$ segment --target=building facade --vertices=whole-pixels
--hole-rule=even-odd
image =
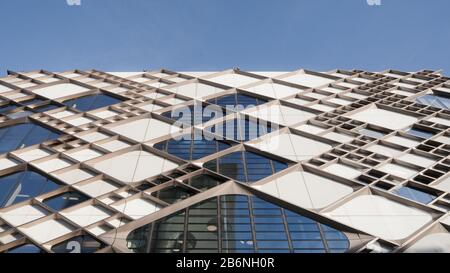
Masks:
[[[92,253],[96,252],[179,253],[209,252],[238,253],[431,252],[450,252],[450,128],[450,79],[438,71],[405,72],[390,70],[378,72],[335,70],[328,72],[316,72],[302,69],[290,72],[247,72],[235,69],[218,72],[177,72],[163,69],[158,71],[136,72],[69,71],[56,74],[48,71],[12,72],[0,79],[0,253]]]

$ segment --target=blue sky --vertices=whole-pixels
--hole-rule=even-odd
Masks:
[[[450,0],[381,0],[382,6],[369,6],[365,0],[132,0],[82,0],[82,5],[77,7],[67,5],[66,0],[2,0],[0,4],[1,39],[0,44],[0,75],[8,69],[19,71],[42,68],[54,71],[60,71],[74,68],[83,69],[95,68],[108,71],[137,71],[164,67],[175,70],[217,70],[236,67],[246,70],[289,70],[304,68],[323,71],[336,68],[378,70],[393,68],[404,70],[442,69],[450,75]]]

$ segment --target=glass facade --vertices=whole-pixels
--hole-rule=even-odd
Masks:
[[[77,109],[81,111],[88,111],[93,110],[107,106],[108,106],[122,102],[121,100],[111,96],[104,94],[94,94],[96,95],[91,95],[80,97],[73,99],[64,101],[63,104],[69,107]]]
[[[178,253],[213,252],[232,253],[297,252],[308,253],[345,252],[349,246],[349,241],[345,234],[335,229],[294,212],[290,211],[279,206],[253,196],[239,195],[225,195],[219,197],[215,197],[191,206],[168,217],[156,221],[131,232],[127,239],[129,248],[135,252],[144,253]]]
[[[209,103],[212,103],[232,110],[236,109],[237,106],[240,106],[244,108],[248,108],[253,106],[257,106],[265,103],[268,102],[267,100],[247,95],[236,93],[208,100]]]
[[[19,172],[1,177],[0,178],[0,207],[4,207],[12,205],[52,191],[62,186],[61,185],[42,175],[38,173],[30,170]]]
[[[58,138],[60,134],[35,123],[29,122],[30,123],[25,123],[8,126],[0,128],[0,154],[6,153],[17,149],[34,145],[43,142],[47,140],[52,140]]]
[[[49,207],[56,211],[59,211],[72,206],[76,205],[90,199],[88,197],[80,193],[73,191],[69,191],[71,192],[66,192],[43,200],[43,203],[47,205]]]
[[[408,186],[403,186],[395,191],[398,195],[418,202],[420,203],[427,204],[431,202],[438,197],[436,197],[436,196]]]
[[[206,128],[207,131],[214,133],[224,138],[237,141],[248,141],[269,133],[275,130],[271,124],[262,122],[253,118],[245,117],[242,117],[230,120]]]
[[[208,140],[200,134],[196,135],[186,135],[181,138],[181,140],[176,139],[172,139],[158,143],[159,144],[154,145],[155,148],[166,152],[187,161],[199,159],[231,147],[231,145],[227,143],[222,141],[212,140]]]
[[[205,163],[204,167],[236,180],[243,182],[254,182],[272,175],[288,167],[288,164],[276,160],[270,159],[266,157],[252,152],[244,151],[238,151]]]
[[[427,94],[416,99],[416,101],[422,104],[432,106],[438,108],[449,110],[450,110],[450,97],[446,97],[433,94]]]

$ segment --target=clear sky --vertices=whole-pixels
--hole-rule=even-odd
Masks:
[[[442,69],[450,76],[450,0],[381,0],[381,6],[369,6],[366,0],[148,0],[81,0],[81,6],[68,6],[65,0],[0,0],[0,75],[8,69],[19,71],[43,68],[48,70],[59,71],[76,68],[81,69],[95,68],[107,71],[139,71],[146,69],[168,68],[174,70],[216,70],[238,67],[245,70],[290,70],[304,68],[322,71],[338,68],[350,69],[355,68],[377,71],[392,68],[413,71],[421,69]]]

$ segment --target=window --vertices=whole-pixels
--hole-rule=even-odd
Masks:
[[[94,95],[90,95],[77,98],[69,100],[63,102],[66,106],[74,108],[84,112],[108,106],[122,102],[121,101],[121,100],[114,97],[109,96],[105,94],[96,94]]]
[[[127,238],[128,247],[135,252],[148,253],[220,252],[224,253],[285,252],[345,252],[349,247],[349,241],[345,234],[335,229],[256,197],[240,195],[226,195],[209,199],[174,214],[132,231]]]
[[[89,235],[80,235],[82,236],[77,236],[56,245],[51,248],[52,251],[56,253],[93,253],[105,247],[106,245]]]
[[[191,178],[187,181],[185,182],[187,183],[191,186],[201,191],[204,191],[219,185],[224,182],[226,181],[226,179],[218,178],[212,176],[207,174],[201,174]]]
[[[172,139],[165,141],[159,143],[154,146],[157,149],[161,150],[185,160],[196,160],[215,153],[226,149],[232,146],[227,143],[222,141],[210,140],[205,139],[202,135],[196,133],[196,135],[187,135],[183,136],[180,140]]]
[[[34,123],[30,122],[26,123],[18,124],[0,128],[0,154],[6,153],[20,148],[34,145],[45,141],[54,139],[58,138],[60,134],[43,127]]]
[[[33,244],[24,244],[10,249],[5,252],[8,253],[24,253],[28,254],[37,253],[46,253],[45,251]]]
[[[395,193],[402,197],[416,201],[425,204],[427,204],[437,198],[437,196],[427,193],[409,186],[403,186],[395,191]]]
[[[448,97],[441,96],[432,94],[427,94],[416,99],[417,102],[422,104],[432,106],[438,108],[450,110],[450,98]]]
[[[192,196],[196,194],[197,193],[193,190],[186,187],[178,186],[174,185],[152,193],[152,195],[165,202],[169,204],[173,204],[179,202]]]
[[[11,174],[6,176],[0,177],[0,207],[6,207],[38,196],[42,194],[47,193],[56,189],[60,187],[60,185],[46,177],[45,177],[38,173],[30,170]]]
[[[243,106],[241,107],[247,108],[253,106],[257,106],[265,103],[269,101],[248,95],[245,95],[237,93],[233,94],[232,94],[212,99],[207,102],[212,103],[223,107],[226,108],[234,109],[238,106]]]
[[[414,127],[412,127],[406,132],[410,135],[416,136],[420,138],[427,139],[428,139],[434,136],[434,133],[421,129]]]
[[[44,205],[45,204],[56,211],[59,211],[72,206],[76,205],[85,201],[89,199],[88,197],[80,193],[73,191],[69,191],[71,192],[66,192],[43,200]]]
[[[386,135],[386,134],[380,131],[366,128],[359,130],[360,135],[361,134],[369,137],[376,138],[381,138]]]
[[[237,141],[248,141],[259,137],[268,133],[272,132],[273,130],[269,123],[263,122],[254,118],[245,117],[241,117],[236,119],[225,121],[206,128],[207,131],[214,133],[225,138]]]
[[[252,152],[244,151],[235,152],[205,163],[204,167],[236,180],[243,182],[255,182],[271,175],[288,167],[287,164],[279,161],[270,159],[266,157]]]

